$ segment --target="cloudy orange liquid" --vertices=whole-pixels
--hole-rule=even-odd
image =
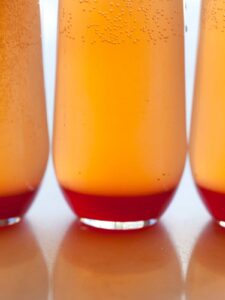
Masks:
[[[213,0],[205,0],[202,4],[201,31],[200,36],[196,81],[191,143],[191,159],[193,172],[196,182],[200,189],[201,194],[206,205],[215,218],[221,220],[225,220],[225,125],[225,88],[224,84],[225,72],[225,61],[224,57],[225,49],[225,21],[224,17],[225,11],[225,2],[221,0],[211,1]]]
[[[30,204],[42,178],[45,168],[48,155],[48,140],[43,79],[40,28],[40,21],[38,1],[24,0],[19,1],[15,0],[7,1],[3,0],[0,4],[0,138],[0,218],[5,218],[22,215]]]
[[[83,1],[61,0],[60,4],[56,96],[54,143],[54,159],[57,176],[69,199],[68,193],[72,192],[84,195],[83,199],[91,195],[105,197],[101,203],[106,203],[114,198],[122,204],[125,196],[136,202],[139,196],[157,195],[163,193],[169,193],[175,189],[179,181],[183,168],[185,155],[184,62],[182,1],[175,0],[167,1],[130,1],[112,1],[98,0]]]

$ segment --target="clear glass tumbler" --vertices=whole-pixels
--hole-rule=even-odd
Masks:
[[[92,226],[110,229],[132,229],[154,224],[166,209],[176,189],[182,173],[186,154],[185,113],[184,48],[183,0],[118,0],[114,1],[102,0],[60,0],[59,11],[58,51],[54,137],[54,160],[57,177],[68,203],[80,218],[82,222]]]
[[[224,83],[225,73],[225,61],[224,57],[225,49],[225,2],[221,0],[204,0],[202,3],[202,10],[200,28],[200,34],[196,75],[194,104],[192,120],[191,141],[191,162],[193,174],[199,192],[208,210],[211,214],[221,225],[225,225],[225,87]]]
[[[46,166],[48,155],[48,136],[46,114],[42,62],[41,37],[39,7],[39,0],[2,0],[0,3],[0,226],[11,224],[18,222],[28,209],[37,191]]]

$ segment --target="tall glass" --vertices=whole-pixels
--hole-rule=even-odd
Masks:
[[[202,5],[201,28],[199,44],[194,105],[192,121],[191,144],[191,163],[194,177],[201,196],[207,208],[214,218],[223,225],[225,221],[225,87],[224,83],[225,73],[225,61],[224,57],[225,49],[225,2],[221,0],[203,0]]]
[[[48,139],[42,64],[41,37],[40,28],[39,0],[2,0],[0,3],[0,225],[12,224],[18,222],[28,209],[37,191],[46,166],[48,155]]]
[[[167,207],[175,191],[182,173],[186,153],[185,126],[184,38],[183,27],[183,4],[181,0],[119,0],[115,1],[103,0],[60,0],[59,13],[58,54],[54,141],[54,160],[57,177],[68,203],[84,223],[98,227],[112,229],[124,229],[137,228],[155,223]]]

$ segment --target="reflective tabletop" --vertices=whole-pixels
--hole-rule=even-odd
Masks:
[[[50,163],[42,188],[35,202],[27,216],[20,224],[0,229],[0,283],[1,299],[8,300],[24,300],[29,299],[40,300],[107,299],[223,299],[225,291],[224,281],[225,271],[225,230],[212,221],[202,204],[192,182],[189,166],[187,166],[183,179],[173,202],[158,224],[143,230],[126,232],[115,232],[94,230],[80,224],[66,204],[54,178],[53,169]]]

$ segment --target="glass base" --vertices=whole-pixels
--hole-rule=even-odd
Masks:
[[[79,193],[75,191],[70,190],[61,186],[62,190],[69,205],[78,217],[83,218],[94,220],[105,220],[113,222],[117,221],[122,222],[131,222],[139,220],[159,219],[166,209],[171,201],[172,198],[176,188],[174,188],[168,191],[155,194],[143,195],[115,196],[103,195],[85,194]],[[143,227],[143,224],[140,226]]]
[[[221,227],[225,228],[225,221],[217,221],[217,224]]]
[[[11,218],[5,219],[0,219],[0,227],[3,227],[13,225],[18,223],[22,220],[21,219],[20,217],[15,217]]]
[[[100,229],[111,230],[135,230],[151,226],[155,225],[157,223],[157,219],[152,219],[144,221],[138,221],[124,222],[112,221],[108,221],[94,220],[86,218],[80,218],[80,221],[84,224],[88,226]]]

